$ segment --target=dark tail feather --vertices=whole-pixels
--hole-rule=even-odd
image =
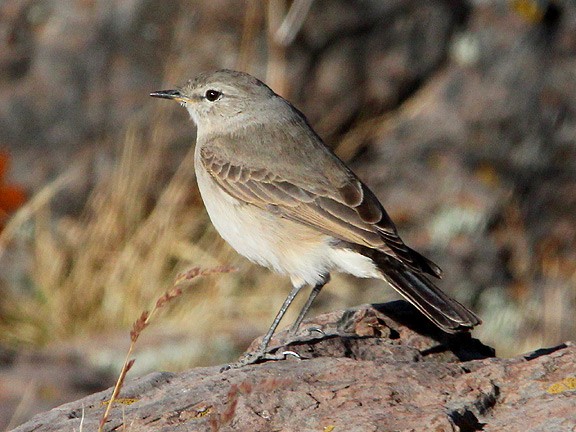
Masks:
[[[415,267],[421,270],[421,271],[437,278],[442,278],[442,270],[433,262],[416,251],[406,246],[405,246],[410,254]]]
[[[453,333],[468,330],[481,323],[480,318],[461,304],[448,296],[431,282],[423,275],[409,268],[397,260],[384,254],[378,254],[377,264],[384,278],[405,298],[440,328],[446,332]]]

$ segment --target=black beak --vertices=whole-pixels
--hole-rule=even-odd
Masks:
[[[175,99],[179,100],[183,98],[183,96],[179,90],[162,90],[150,93],[150,96],[155,97],[169,99]]]

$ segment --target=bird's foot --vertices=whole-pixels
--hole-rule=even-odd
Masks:
[[[296,352],[287,350],[283,351],[279,350],[275,352],[264,352],[258,349],[257,351],[246,353],[236,362],[225,366],[221,369],[221,372],[232,369],[238,369],[248,365],[256,364],[261,363],[268,361],[277,361],[286,359],[288,356],[292,356],[300,360],[302,357]]]
[[[321,337],[327,336],[325,332],[320,326],[311,326],[307,327],[301,326],[297,327],[293,326],[289,329],[289,335],[291,336],[290,343],[299,342],[304,342]]]

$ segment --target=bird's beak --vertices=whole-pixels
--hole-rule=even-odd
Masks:
[[[150,93],[150,96],[155,97],[176,100],[174,101],[181,102],[185,102],[189,100],[186,96],[185,96],[178,90],[162,90]]]

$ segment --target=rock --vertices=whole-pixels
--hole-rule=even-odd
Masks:
[[[55,347],[40,349],[21,349],[17,351],[0,346],[0,429],[6,430],[19,424],[37,414],[72,400],[78,399],[94,392],[102,390],[115,383],[115,376],[110,369],[99,368],[87,361],[85,353],[62,343]]]
[[[520,431],[571,431],[576,422],[576,385],[573,366],[576,359],[576,348],[570,343],[509,359],[494,358],[492,350],[467,334],[452,336],[444,334],[433,328],[413,309],[402,301],[383,305],[367,306],[327,314],[305,322],[298,334],[291,337],[283,331],[274,340],[277,349],[299,352],[305,359],[297,360],[290,356],[284,361],[269,362],[221,372],[221,367],[196,368],[182,373],[157,372],[126,383],[106,425],[105,430],[119,430],[124,425],[132,430],[145,431],[333,431],[459,431],[493,430]],[[110,389],[38,415],[13,432],[76,430],[96,430],[107,400],[111,394]]]

